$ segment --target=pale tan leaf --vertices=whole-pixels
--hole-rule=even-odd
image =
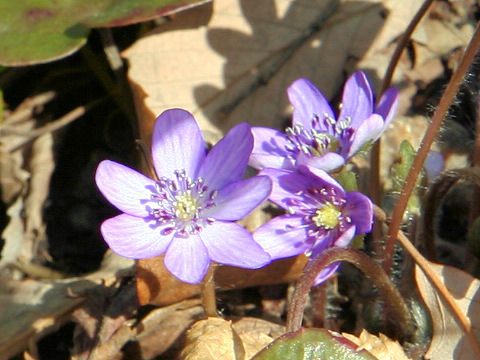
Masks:
[[[433,323],[433,336],[430,347],[425,356],[428,359],[456,360],[460,359],[464,360],[477,359],[475,354],[468,339],[442,298],[432,286],[425,276],[422,270],[416,264],[415,275],[419,290],[423,299],[427,305],[431,315]],[[464,272],[453,267],[432,263],[431,267],[443,282],[455,299],[457,304],[464,312],[471,324],[474,333],[479,340],[480,333],[480,298],[479,294],[480,280],[479,280]]]
[[[399,343],[380,333],[379,336],[371,334],[368,331],[364,329],[358,338],[354,334],[342,333],[342,335],[359,346],[359,349],[365,349],[380,360],[410,360]]]
[[[51,177],[53,173],[55,165],[53,150],[53,137],[52,133],[46,133],[36,138],[32,143],[32,154],[29,160],[29,168],[31,175],[29,185],[29,190],[25,202],[25,238],[23,246],[22,257],[24,260],[29,261],[37,255],[42,246],[46,252],[46,226],[43,220],[43,214],[46,200],[49,194]]]
[[[245,359],[251,359],[254,355],[278,337],[285,333],[285,327],[265,320],[256,318],[244,317],[234,323],[233,327],[240,337],[242,341],[245,352]]]
[[[194,113],[202,129],[212,135],[213,142],[222,133],[237,123],[247,121],[253,125],[281,128],[288,114],[286,88],[296,78],[305,77],[315,82],[329,98],[340,91],[346,74],[353,71],[357,62],[368,53],[374,56],[404,30],[403,24],[407,23],[420,3],[412,0],[402,2],[400,7],[396,1],[363,1],[285,0],[253,1],[223,0],[182,13],[169,24],[145,36],[123,53],[129,63],[129,79],[132,85],[144,138],[148,143],[152,119],[166,108],[181,107]],[[382,35],[375,52],[371,47],[380,31]],[[384,24],[387,13],[389,21]]]
[[[181,359],[188,360],[229,360],[244,359],[245,355],[244,349],[240,337],[232,327],[232,322],[219,318],[209,318],[195,323],[187,333],[186,340],[186,345],[181,354]]]
[[[133,266],[133,261],[108,252],[100,270],[80,278],[73,278],[50,282],[45,282],[30,280],[18,281],[7,279],[0,279],[0,335],[0,360],[7,359],[26,348],[29,340],[33,342],[48,333],[56,330],[69,319],[71,313],[75,307],[84,301],[83,297],[74,295],[100,285],[109,286]]]

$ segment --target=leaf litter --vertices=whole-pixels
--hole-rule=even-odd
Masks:
[[[283,129],[289,117],[285,88],[296,78],[305,76],[317,84],[328,98],[338,97],[343,79],[356,68],[367,69],[378,88],[396,41],[420,4],[414,0],[400,4],[395,1],[265,1],[260,5],[253,1],[229,1],[215,2],[175,15],[165,24],[139,38],[123,54],[129,64],[128,79],[133,92],[141,138],[148,144],[154,117],[166,108],[183,107],[195,113],[208,141],[214,144],[223,133],[239,122],[247,120],[252,124]],[[48,268],[22,267],[22,263],[41,264],[50,261],[44,206],[51,196],[51,179],[59,144],[65,137],[64,133],[39,133],[34,139],[27,134],[40,128],[35,117],[52,98],[51,92],[28,98],[0,124],[1,193],[8,220],[2,230],[3,248],[0,263],[4,280],[0,291],[3,309],[1,356],[7,359],[25,349],[25,340],[31,339],[24,357],[43,358],[35,343],[72,320],[84,329],[73,347],[73,358],[113,358],[121,352],[137,358],[154,358],[175,348],[188,353],[183,337],[187,328],[203,316],[201,308],[194,300],[183,300],[199,293],[199,288],[183,286],[165,274],[160,260],[140,261],[137,278],[140,303],[161,306],[142,318],[136,314],[137,322],[124,322],[129,312],[119,312],[118,317],[105,317],[108,302],[116,298],[132,275],[128,270],[132,263],[115,258],[114,264],[107,265],[110,254],[98,272],[74,278],[61,271],[48,273]],[[450,3],[447,10],[434,9],[413,35],[410,52],[405,53],[394,76],[394,84],[400,87],[402,101],[399,118],[395,120],[382,145],[382,169],[385,183],[401,141],[407,138],[416,147],[428,123],[424,105],[436,97],[427,91],[429,85],[455,66],[455,50],[464,47],[472,33],[473,26],[461,16],[468,16]],[[431,311],[434,333],[427,356],[456,359],[468,344],[449,312],[443,308],[437,295],[417,272],[418,288]],[[300,275],[304,260],[296,259],[288,264],[274,265],[262,272],[223,268],[218,280],[222,288],[240,288],[247,286],[290,282]],[[264,345],[282,333],[273,323],[260,324],[258,318],[252,326],[259,331],[249,336],[258,342],[251,350],[243,343],[243,352],[250,357]],[[441,275],[445,284],[455,297],[462,299],[467,315],[474,305],[475,295],[456,294],[451,278],[463,278],[454,285],[476,284],[476,279],[463,277],[457,269],[449,268],[453,275]],[[260,209],[243,223],[248,229],[255,229],[269,217],[271,209]],[[97,289],[109,290],[98,295],[105,303],[94,312],[87,305]],[[225,327],[232,334],[230,348],[235,347],[241,332],[235,323]],[[455,155],[448,143],[438,143],[437,147],[446,157]],[[361,157],[355,165],[369,167]],[[446,329],[456,328],[454,337]],[[362,302],[351,294],[351,301]],[[446,335],[448,340],[436,345]],[[92,336],[99,336],[93,344]],[[477,321],[471,317],[474,328]]]

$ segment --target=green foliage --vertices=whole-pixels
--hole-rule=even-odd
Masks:
[[[15,1],[1,1],[0,6],[0,37],[0,65],[13,66],[28,65],[52,61],[67,56],[80,48],[86,41],[91,27],[108,27],[125,25],[143,21],[178,10],[200,0],[61,0],[57,1],[45,0],[17,0]]]
[[[341,335],[332,333],[324,329],[302,329],[297,332],[287,333],[276,340],[266,348],[256,355],[252,360],[325,360],[329,359],[344,360],[375,360],[376,358],[368,352],[364,350],[357,351],[357,345],[348,340]]]
[[[356,176],[352,171],[342,171],[341,173],[335,176],[336,180],[342,185],[347,192],[352,191],[358,191],[358,186]]]
[[[405,139],[400,145],[399,153],[400,161],[392,166],[391,171],[392,179],[393,191],[397,192],[401,192],[405,181],[413,163],[416,153],[412,145]],[[406,214],[419,214],[421,206],[420,200],[418,192],[418,183],[421,181],[418,179],[416,188],[410,197],[407,206],[407,210]]]

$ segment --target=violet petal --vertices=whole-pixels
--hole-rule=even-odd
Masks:
[[[240,180],[230,184],[219,190],[218,194],[214,201],[216,205],[202,214],[207,217],[212,217],[216,219],[234,221],[241,219],[247,215],[267,198],[271,190],[271,180],[265,176],[258,176],[245,180]]]
[[[365,145],[370,141],[376,140],[382,133],[384,128],[383,119],[380,115],[376,114],[372,114],[369,118],[364,121],[357,129],[354,134],[352,142],[348,151],[347,157],[351,157]]]
[[[357,71],[351,75],[345,84],[342,99],[342,107],[338,119],[341,120],[350,117],[352,121],[352,127],[356,128],[373,113],[374,100],[371,86],[365,73],[361,71]]]
[[[304,225],[304,221],[302,216],[288,215],[285,215],[274,218],[257,229],[253,234],[255,241],[259,243],[272,258],[272,260],[295,256],[303,253],[309,249],[312,244],[307,241],[308,236],[307,229]]]
[[[214,261],[221,264],[242,267],[242,268],[255,269],[262,267],[270,262],[270,257],[259,244],[255,242],[251,234],[245,229],[238,224],[229,222],[215,221],[214,223],[204,228],[199,235],[203,241],[208,250],[209,257]]]
[[[375,112],[382,116],[384,119],[384,126],[385,130],[394,117],[398,107],[398,90],[392,87],[388,89],[382,96],[375,110]]]
[[[254,146],[249,161],[249,165],[257,169],[262,169],[266,167],[281,168],[293,168],[293,162],[287,157],[289,154],[285,148],[288,144],[288,140],[284,133],[274,129],[259,127],[253,127],[251,129],[254,139]]]
[[[304,175],[308,177],[312,177],[312,174],[317,179],[314,181],[322,187],[330,187],[335,189],[336,193],[343,197],[343,195],[345,192],[341,184],[339,183],[331,176],[324,170],[313,167],[308,166],[304,166],[299,169]]]
[[[206,150],[202,134],[193,116],[187,111],[180,109],[171,109],[163,112],[156,120],[152,140],[152,158],[154,166],[158,176],[174,179],[174,174],[176,170],[185,170],[187,176],[191,178],[196,178],[199,166],[205,157]]]
[[[336,272],[341,264],[341,262],[336,262],[331,264],[321,271],[320,272],[315,279],[313,286],[317,286],[323,283],[327,280],[331,278]]]
[[[345,164],[345,158],[339,154],[334,152],[328,152],[324,155],[320,157],[314,156],[309,156],[302,152],[298,154],[296,161],[296,165],[299,169],[302,166],[309,166],[326,171],[331,171],[339,168]]]
[[[198,235],[190,235],[186,238],[174,237],[168,248],[164,259],[164,263],[166,267],[175,277],[184,282],[192,284],[199,284],[203,279],[208,269],[210,262],[207,249]]]
[[[359,192],[353,191],[346,194],[346,200],[347,202],[344,208],[344,214],[351,218],[352,222],[356,227],[356,234],[364,234],[370,232],[372,228],[373,220],[373,205],[370,199],[366,196]]]
[[[291,209],[299,208],[303,208],[309,205],[313,206],[313,203],[307,203],[305,197],[300,193],[310,187],[323,185],[314,178],[305,176],[297,172],[281,169],[267,168],[259,172],[259,175],[264,175],[269,177],[272,181],[272,191],[268,199],[284,209],[293,208]]]
[[[199,172],[199,176],[205,178],[206,184],[212,189],[220,189],[230,183],[241,179],[247,166],[249,157],[253,147],[253,136],[249,124],[242,123],[237,125],[228,132],[209,152]]]
[[[313,83],[306,79],[301,78],[294,81],[287,89],[287,93],[290,103],[294,106],[292,125],[301,125],[304,129],[309,130],[312,128],[312,121],[316,115],[319,119],[323,119],[326,115],[335,119],[335,115],[331,108],[329,103],[323,94],[317,89]],[[320,121],[320,126],[316,127],[318,131],[323,129],[323,123]]]
[[[341,233],[340,234],[338,238],[334,239],[333,245],[337,247],[341,247],[343,248],[348,246],[351,242],[356,234],[356,226],[352,225],[343,232]]]
[[[110,160],[104,160],[98,165],[95,176],[95,180],[98,188],[108,201],[120,210],[131,215],[143,217],[148,216],[146,205],[151,199],[152,194],[155,188],[155,182],[151,179],[136,171],[128,167]]]
[[[164,253],[172,238],[173,234],[165,235],[161,235],[161,228],[155,228],[155,224],[140,217],[131,216],[127,214],[122,214],[106,220],[101,224],[101,232],[109,247],[116,253],[124,257],[136,259],[140,259],[154,257]]]

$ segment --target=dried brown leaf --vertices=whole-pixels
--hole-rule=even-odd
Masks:
[[[172,276],[165,267],[163,263],[163,256],[137,261],[137,292],[140,305],[148,304],[161,305],[167,305],[190,297],[200,293],[200,289],[199,285],[192,285],[181,282]],[[290,282],[298,278],[303,270],[307,260],[303,255],[298,257],[279,260],[263,268],[255,270],[245,269],[227,266],[220,266],[216,269],[215,276],[215,283],[219,288],[224,290],[251,286]]]
[[[245,317],[233,323],[233,327],[240,337],[242,341],[245,352],[245,359],[251,359],[254,355],[278,337],[285,333],[285,327],[262,319]]]
[[[358,338],[354,334],[342,333],[343,336],[354,343],[359,346],[359,349],[365,349],[380,360],[411,360],[405,353],[402,347],[398,342],[391,339],[385,335],[380,333],[379,336],[374,335],[369,333],[367,330],[363,329]]]
[[[457,322],[450,309],[445,303],[443,299],[432,286],[425,276],[422,270],[416,264],[415,273],[416,279],[420,293],[430,312],[433,323],[433,335],[430,347],[425,356],[428,359],[456,360],[460,359],[464,360],[477,359],[475,352],[471,349],[471,344],[464,331]],[[479,293],[480,281],[468,274],[458,269],[448,266],[432,263],[430,263],[431,268],[443,282],[455,299],[458,306],[462,309],[471,325],[472,330],[478,340],[480,337],[480,298]]]
[[[47,246],[46,241],[46,226],[43,220],[44,204],[49,194],[51,177],[54,170],[55,164],[53,149],[53,135],[50,133],[45,133],[33,141],[32,146],[31,156],[28,162],[31,175],[29,185],[29,190],[25,202],[25,238],[23,246],[22,257],[26,262],[32,259],[37,255],[39,249],[43,247],[45,251]]]
[[[185,332],[194,322],[201,319],[204,315],[204,311],[198,299],[193,299],[176,303],[169,306],[153,310],[136,327],[138,330],[138,336],[134,339],[135,343],[125,349],[128,358],[133,358],[152,359],[162,354],[170,348]]]
[[[110,286],[122,276],[126,275],[134,262],[108,252],[100,270],[81,278],[74,278],[50,282],[43,282],[31,280],[18,281],[7,279],[0,279],[0,335],[0,359],[6,359],[20,352],[27,347],[29,341],[35,341],[45,335],[57,329],[70,318],[71,313],[75,307],[84,301],[83,297],[77,295],[86,290],[99,286]]]
[[[181,354],[181,359],[186,360],[241,360],[245,358],[245,353],[242,342],[239,336],[233,328],[231,322],[220,318],[210,318],[196,322],[187,333],[186,341],[186,345]]]
[[[328,97],[335,95],[341,87],[346,71],[351,72],[356,62],[363,59],[367,52],[374,56],[404,30],[398,23],[406,24],[419,5],[418,1],[408,0],[399,5],[396,1],[293,1],[289,0],[253,1],[225,0],[182,13],[169,24],[158,29],[138,41],[122,54],[130,61],[129,76],[135,97],[144,139],[148,141],[153,118],[167,108],[182,107],[194,113],[203,131],[214,135],[209,139],[215,141],[222,133],[234,125],[247,119],[251,124],[281,128],[287,113],[287,100],[285,90],[292,81],[299,77],[307,77],[317,84]],[[371,45],[381,30],[381,39],[373,50]],[[385,12],[390,15],[385,23]]]

